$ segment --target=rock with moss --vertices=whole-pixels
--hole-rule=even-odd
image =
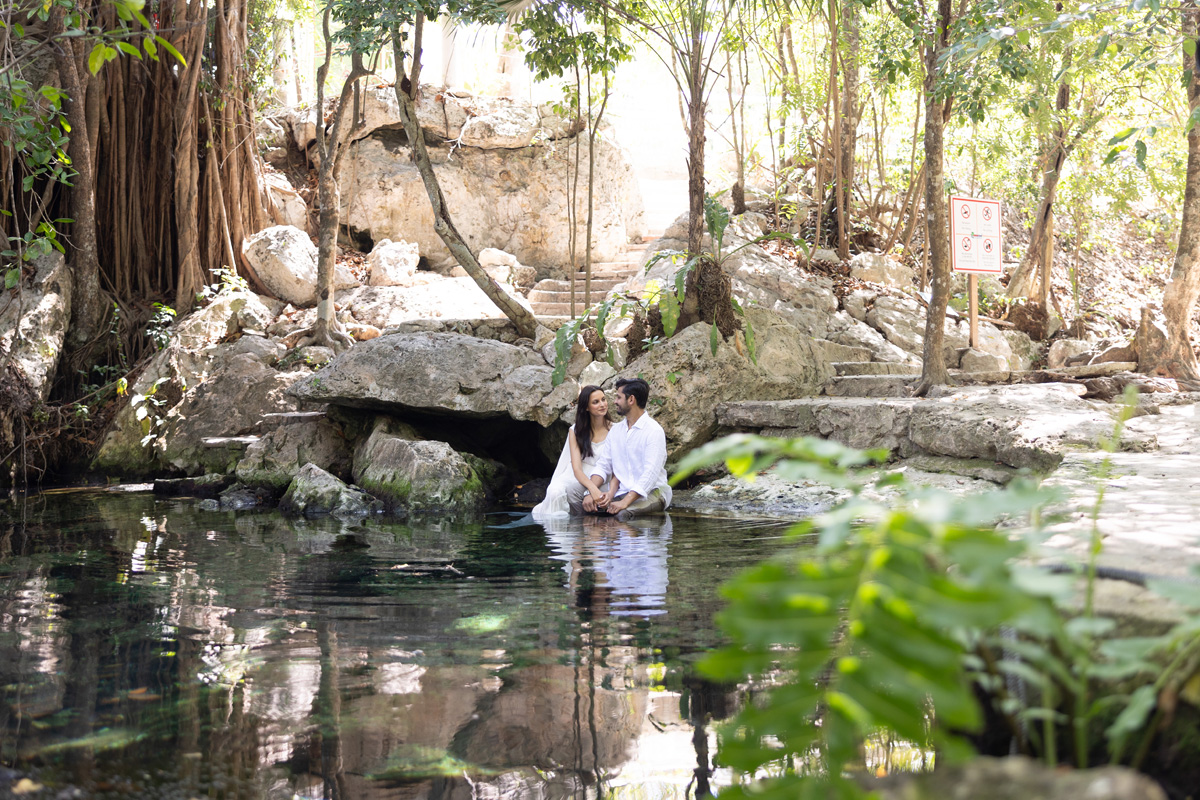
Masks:
[[[1066,770],[1047,766],[1024,757],[980,758],[962,765],[939,768],[929,773],[899,774],[865,782],[865,788],[879,793],[882,800],[944,800],[948,798],[969,798],[973,800],[1059,800],[1063,798],[1087,798],[1091,800],[1166,800],[1166,794],[1154,780],[1133,770],[1117,767],[1077,770]]]
[[[351,472],[352,451],[341,425],[327,419],[320,419],[282,425],[266,434],[258,441],[250,445],[236,469],[237,479],[248,485],[267,487],[282,491],[289,485],[305,464],[312,463],[340,478],[348,478]]]
[[[330,473],[310,462],[301,467],[290,483],[279,507],[282,512],[290,515],[319,516],[327,514],[343,518],[363,517],[383,510],[383,503],[365,492],[348,485]]]
[[[389,510],[397,513],[418,512],[439,512],[450,513],[477,512],[487,504],[487,488],[483,478],[470,461],[444,442],[423,440],[413,428],[387,417],[379,417],[370,435],[355,448],[353,475],[356,484],[384,501]]]

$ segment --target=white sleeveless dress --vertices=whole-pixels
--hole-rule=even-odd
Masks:
[[[533,508],[532,515],[535,520],[559,517],[566,517],[571,515],[567,499],[567,490],[578,482],[571,465],[570,440],[574,433],[574,426],[572,426],[543,501]],[[608,437],[601,443],[592,443],[593,454],[582,461],[583,472],[589,475],[607,446],[609,441]]]

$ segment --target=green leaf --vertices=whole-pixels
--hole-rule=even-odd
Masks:
[[[126,42],[118,42],[117,47],[122,51],[140,60],[142,59],[142,53],[135,47]]]
[[[747,348],[752,363],[757,364],[756,341],[753,327],[749,316],[744,316],[745,326],[745,336]]]
[[[106,46],[102,43],[97,43],[90,52],[87,61],[88,70],[92,75],[96,75],[103,66],[106,60],[105,57]]]
[[[715,323],[710,326],[710,348],[713,356],[717,354],[721,341],[720,331],[717,325]]]
[[[172,44],[161,36],[156,34],[154,37],[154,41],[161,46],[171,54],[185,67],[187,66],[186,60]]]
[[[143,41],[143,48],[149,57],[157,61],[157,45],[155,44],[153,35],[147,35]]]
[[[4,286],[5,290],[10,290],[17,286],[20,281],[21,275],[21,271],[19,267],[15,267],[8,270],[5,274]]]
[[[1119,132],[1110,139],[1107,145],[1111,147],[1124,141],[1129,138],[1141,129],[1137,127],[1127,127],[1127,128]]]
[[[680,304],[674,293],[668,291],[660,293],[659,306],[664,335],[669,338],[674,335],[678,324],[680,313]]]
[[[1183,39],[1182,46],[1183,52],[1189,57],[1195,57],[1196,51],[1196,41],[1193,39]]]
[[[1111,36],[1106,32],[1099,40],[1092,57],[1094,58],[1098,58],[1107,50]]]
[[[1147,720],[1157,703],[1157,693],[1154,684],[1149,684],[1138,687],[1130,696],[1128,703],[1104,733],[1109,740],[1114,751],[1119,750],[1130,735],[1144,729]]]

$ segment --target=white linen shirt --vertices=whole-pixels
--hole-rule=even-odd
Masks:
[[[593,470],[593,474],[600,474],[606,478],[613,475],[620,483],[616,497],[620,497],[633,490],[645,499],[656,488],[662,492],[665,508],[670,505],[672,494],[665,468],[667,453],[664,429],[649,414],[644,413],[631,428],[625,419],[612,426],[607,440],[608,444]]]

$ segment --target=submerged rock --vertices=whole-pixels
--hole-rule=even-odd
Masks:
[[[284,514],[314,516],[329,514],[339,517],[360,517],[382,511],[383,503],[365,492],[347,485],[335,476],[310,462],[306,464],[297,471],[280,503],[280,509]]]

